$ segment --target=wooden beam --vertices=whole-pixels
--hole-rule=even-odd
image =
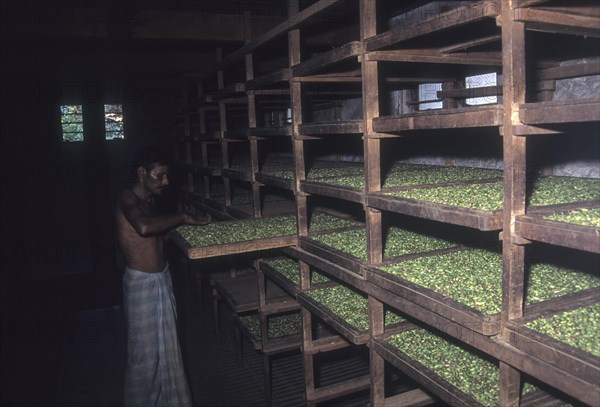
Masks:
[[[502,52],[474,52],[446,54],[441,53],[440,50],[426,50],[428,49],[419,50],[411,49],[409,50],[375,51],[369,52],[366,56],[367,60],[372,61],[410,62],[421,63],[441,63],[454,64],[477,65],[483,65],[502,66]]]
[[[477,2],[472,5],[463,6],[435,16],[427,20],[413,23],[401,28],[395,29],[370,38],[366,42],[366,47],[367,51],[372,51],[396,44],[396,43],[427,34],[452,28],[489,18],[496,18],[500,12],[500,2],[492,0]]]
[[[600,61],[593,61],[592,62],[554,67],[550,68],[542,69],[537,72],[537,81],[563,79],[587,76],[600,74]]]
[[[515,10],[515,21],[526,23],[528,29],[560,33],[563,32],[581,35],[585,35],[597,38],[600,37],[600,19],[595,16],[573,14],[552,10],[534,9],[524,8]]]
[[[290,31],[295,29],[307,21],[318,16],[318,15],[326,10],[344,3],[347,0],[320,0],[294,15],[293,18],[289,18],[275,27],[271,30],[253,39],[252,43],[248,44],[229,55],[219,64],[219,68],[226,66],[238,60],[246,54],[260,47],[278,37]]]
[[[455,44],[451,46],[441,48],[440,51],[442,53],[451,53],[459,51],[463,51],[467,49],[486,44],[494,42],[498,42],[501,41],[501,35],[491,35],[493,36],[488,36]]]
[[[354,41],[334,49],[333,49],[299,64],[293,67],[292,68],[292,76],[304,76],[327,67],[359,56],[362,48],[360,42]]]

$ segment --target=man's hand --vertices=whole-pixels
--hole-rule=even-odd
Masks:
[[[205,217],[199,217],[195,215],[188,213],[184,213],[184,223],[190,225],[207,225],[211,223],[212,221],[212,217],[209,213],[208,215],[207,213]]]

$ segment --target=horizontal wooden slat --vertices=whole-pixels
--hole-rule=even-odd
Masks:
[[[366,59],[372,61],[403,62],[425,63],[448,64],[481,65],[502,66],[501,52],[474,52],[452,53],[443,53],[439,50],[417,50],[407,49],[405,50],[379,51],[368,52]]]
[[[372,51],[393,45],[399,42],[427,34],[452,28],[478,21],[487,18],[496,18],[500,13],[500,6],[498,1],[479,1],[471,5],[463,6],[435,16],[435,17],[386,32],[366,40],[366,47],[367,51]]]
[[[385,399],[385,407],[418,407],[430,405],[436,402],[431,396],[420,389],[414,389]]]
[[[294,29],[313,18],[318,18],[319,14],[330,8],[343,4],[346,0],[320,0],[315,3],[305,8],[291,18],[278,25],[271,30],[255,38],[249,43],[239,49],[226,57],[218,64],[218,69],[222,69],[234,62],[239,60],[247,54],[289,31]]]
[[[568,123],[585,122],[600,121],[600,98],[595,99],[567,100],[532,103],[526,103],[520,105],[519,117],[522,123],[531,125],[540,124]]]
[[[291,126],[282,126],[280,127],[269,127],[251,128],[248,132],[249,136],[256,137],[260,137],[283,136],[291,136],[292,132]]]
[[[359,203],[364,203],[365,199],[364,191],[362,190],[348,188],[325,184],[312,181],[301,181],[300,189],[306,193],[332,197]]]
[[[338,316],[334,314],[327,308],[310,297],[307,293],[303,292],[298,294],[298,300],[301,305],[315,315],[324,321],[332,328],[350,342],[356,345],[365,345],[369,340],[370,336],[368,330],[364,331],[360,331],[356,328],[348,324]]]
[[[544,219],[540,216],[525,215],[521,215],[516,217],[515,226],[515,233],[521,237],[530,240],[543,242],[555,245],[587,251],[594,253],[600,253],[600,228],[582,226]]]
[[[357,57],[361,52],[362,47],[359,41],[353,41],[314,57],[306,61],[292,67],[292,75],[296,77],[299,76],[303,76],[311,74],[335,64]]]
[[[410,115],[377,117],[373,119],[373,130],[377,132],[389,132],[410,130],[429,129],[465,128],[478,127],[485,127],[498,126],[502,125],[502,107],[498,105],[494,105],[485,107],[438,110],[423,112]]]
[[[502,211],[483,211],[471,209],[454,207],[409,199],[399,198],[376,193],[366,195],[366,202],[367,206],[405,214],[412,216],[465,226],[486,231],[497,230],[501,230],[503,225],[502,220]]]
[[[245,87],[246,90],[257,90],[276,83],[288,81],[291,75],[291,72],[289,68],[284,68],[259,77],[253,79],[246,82]]]
[[[356,379],[351,379],[344,382],[322,387],[315,388],[312,394],[307,394],[307,401],[311,403],[320,403],[332,399],[355,393],[370,388],[370,374]]]
[[[319,123],[313,123],[303,124],[299,126],[299,133],[302,135],[322,135],[345,134],[363,134],[363,120],[349,120],[347,121]]]
[[[595,37],[600,37],[600,18],[593,16],[574,14],[552,10],[546,10],[539,8],[523,8],[515,10],[515,21],[526,22],[526,28],[531,29],[556,33],[567,33]],[[564,11],[568,11],[567,7]]]

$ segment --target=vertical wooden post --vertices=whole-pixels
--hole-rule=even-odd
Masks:
[[[253,217],[261,217],[262,214],[261,207],[260,185],[256,182],[255,175],[258,170],[258,142],[256,138],[249,138],[250,150],[251,180],[253,211]],[[255,95],[251,92],[246,91],[247,102],[248,124],[248,129],[256,128],[256,104]],[[245,78],[247,82],[254,78],[253,54],[249,53],[245,55]],[[252,38],[251,29],[250,13],[245,11],[243,16],[244,18],[244,36],[245,44],[250,43]]]
[[[379,407],[385,405],[385,361],[380,355],[375,352],[372,342],[369,350],[370,356],[371,382],[371,407]],[[385,313],[383,303],[371,296],[368,297],[369,309],[369,327],[371,335],[371,342],[375,336],[383,334],[384,332]]]
[[[308,233],[308,208],[307,195],[300,190],[300,182],[305,179],[305,166],[304,143],[299,136],[299,125],[302,124],[302,87],[299,82],[295,82],[293,76],[290,80],[290,99],[292,114],[292,146],[294,157],[295,177],[294,190],[296,201],[297,224],[299,236],[306,236]],[[288,44],[289,52],[288,59],[290,68],[301,62],[300,37],[300,33],[299,29],[295,29],[288,32]],[[288,19],[291,19],[299,13],[299,0],[290,0],[288,4]]]
[[[378,61],[367,61],[364,45],[366,39],[376,35],[376,0],[360,0],[360,29],[363,48],[361,55],[361,64],[363,103],[363,113],[364,131],[363,136],[365,175],[365,193],[381,191],[381,143],[380,139],[371,137],[373,133],[373,118],[379,116],[378,67]],[[382,232],[381,211],[366,207],[366,217],[368,258],[371,263],[380,262],[382,258]]]
[[[516,0],[506,0],[499,3],[501,7],[503,72],[503,106],[504,110],[503,129],[504,187],[503,252],[502,323],[523,316],[524,276],[524,246],[519,244],[515,231],[515,216],[525,213],[526,175],[526,149],[525,138],[514,135],[514,126],[519,125],[519,105],[525,101],[525,30],[524,23],[514,21]],[[520,373],[505,363],[500,363],[500,406],[518,406],[520,397]]]

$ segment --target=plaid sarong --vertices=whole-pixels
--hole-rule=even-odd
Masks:
[[[176,329],[176,305],[168,263],[162,273],[148,273],[133,269],[127,268],[123,278],[124,300],[128,339],[127,348],[127,365],[125,381],[125,407],[188,407],[192,405],[190,393],[184,370]]]

